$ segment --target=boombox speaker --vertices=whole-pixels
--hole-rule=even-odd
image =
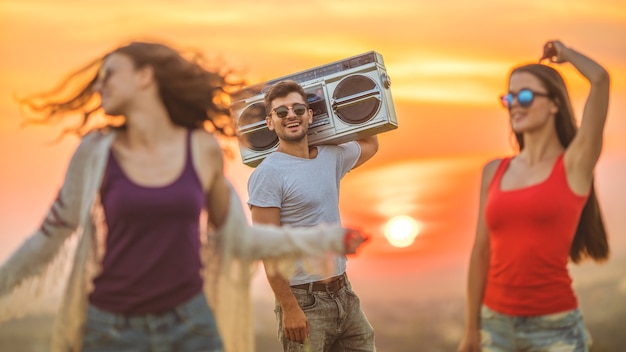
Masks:
[[[304,88],[309,106],[313,111],[313,123],[309,126],[308,137],[309,145],[338,144],[395,129],[398,125],[390,90],[390,79],[386,72],[382,57],[379,53],[373,51],[297,73],[246,87],[231,95],[232,102],[231,109],[235,117],[240,138],[240,150],[243,163],[254,168],[270,153],[277,149],[279,141],[274,131],[268,129],[265,121],[266,113],[264,103],[264,94],[274,84],[283,80],[294,80]]]

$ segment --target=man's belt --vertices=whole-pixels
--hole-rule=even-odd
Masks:
[[[318,281],[304,284],[294,285],[290,287],[297,289],[301,289],[311,291],[323,292],[334,293],[338,291],[342,288],[346,286],[346,279],[344,274],[333,278],[327,282]]]

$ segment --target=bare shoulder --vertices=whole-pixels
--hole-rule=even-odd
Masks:
[[[207,163],[211,165],[219,164],[220,168],[223,162],[222,147],[219,142],[219,141],[213,134],[202,129],[194,130],[194,157],[203,164]]]
[[[483,169],[483,175],[487,175],[495,173],[495,172],[502,161],[504,159],[500,158],[496,158],[489,161],[484,164]]]
[[[484,164],[482,171],[482,183],[481,181],[482,186],[487,186],[491,181],[499,166],[503,159],[499,158],[495,159],[493,159]]]
[[[219,152],[221,149],[218,141],[216,137],[211,133],[203,129],[196,129],[193,133],[193,137],[194,143],[201,152],[215,152],[215,151]]]
[[[196,170],[205,190],[209,191],[217,178],[223,173],[223,159],[221,147],[216,137],[209,132],[202,129],[198,129],[193,132],[192,139],[193,159]]]

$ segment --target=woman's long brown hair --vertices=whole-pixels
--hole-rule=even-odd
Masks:
[[[174,124],[192,129],[205,127],[216,134],[229,137],[236,136],[236,129],[230,113],[229,98],[228,94],[242,86],[244,82],[237,79],[233,72],[220,67],[208,67],[208,60],[196,51],[185,57],[179,52],[164,44],[144,42],[131,42],[108,53],[70,74],[55,89],[18,100],[20,104],[39,116],[38,119],[27,119],[26,123],[50,123],[62,120],[72,114],[82,117],[78,125],[67,129],[61,134],[72,133],[83,135],[97,126],[97,119],[104,120],[104,125],[124,125],[123,117],[105,116],[100,108],[100,99],[94,88],[98,78],[98,72],[104,61],[109,55],[116,53],[128,56],[134,63],[136,68],[151,66],[159,89],[159,93],[171,119]]]

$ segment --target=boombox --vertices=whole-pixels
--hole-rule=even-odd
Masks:
[[[235,118],[240,139],[240,150],[243,163],[254,168],[269,154],[278,148],[279,141],[274,131],[270,131],[265,123],[266,113],[264,102],[264,94],[274,84],[283,80],[294,80],[302,86],[307,96],[307,101],[313,112],[313,121],[310,125],[307,138],[310,146],[325,144],[339,144],[395,129],[398,125],[390,90],[391,81],[386,72],[382,57],[379,53],[373,51],[297,73],[246,87],[231,95],[231,109]]]

